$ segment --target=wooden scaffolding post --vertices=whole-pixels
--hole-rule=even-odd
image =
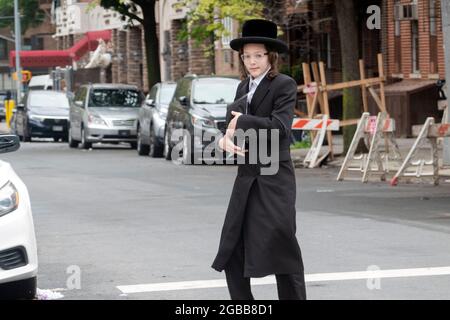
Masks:
[[[325,69],[324,64],[323,62],[319,62],[321,84],[323,88],[323,93],[324,113],[330,117],[329,103],[328,98],[328,94],[326,86],[327,86]],[[333,146],[332,139],[332,134],[329,130],[327,133],[327,137],[330,153],[330,159],[333,160],[334,158]]]
[[[311,76],[309,64],[305,63],[302,63],[302,67],[304,79],[305,86],[307,86],[311,84],[312,80],[311,81]],[[312,104],[313,102],[311,97],[307,94],[306,96],[306,100],[307,104],[308,116],[311,112],[312,108]]]
[[[317,84],[318,89],[319,88],[322,86],[322,82],[321,79],[317,62],[313,62],[311,63],[313,74],[314,80]],[[324,97],[323,99],[322,91],[318,90],[318,100],[320,107],[321,114],[325,114],[324,105]]]
[[[377,56],[378,63],[378,67],[380,82],[380,88],[381,104],[382,112],[387,112],[386,109],[385,91],[384,84],[385,79],[383,63],[383,57],[381,53],[380,52]]]
[[[369,112],[368,109],[368,99],[366,85],[362,84],[361,86],[363,105],[363,112]],[[365,80],[365,69],[364,62],[361,58],[359,61],[360,75],[361,80]]]

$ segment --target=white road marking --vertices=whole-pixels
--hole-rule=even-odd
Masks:
[[[450,267],[427,267],[425,268],[393,269],[387,270],[360,271],[352,272],[323,273],[309,274],[305,275],[305,282],[311,282],[341,281],[346,280],[371,279],[390,278],[429,276],[450,275]],[[225,279],[219,279],[215,280],[203,280],[144,284],[116,286],[124,294],[149,292],[168,291],[196,289],[209,288],[219,288],[227,286]],[[267,285],[276,283],[275,276],[270,276],[263,278],[251,278],[252,285]]]

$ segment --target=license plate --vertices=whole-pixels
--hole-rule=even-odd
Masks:
[[[130,134],[130,130],[119,130],[119,136],[129,136]]]
[[[60,132],[64,131],[63,130],[63,126],[53,126],[53,131]]]

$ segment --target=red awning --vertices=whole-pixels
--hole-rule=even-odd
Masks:
[[[107,42],[111,40],[111,30],[103,30],[101,31],[97,31],[89,32],[72,47],[67,50],[44,50],[22,51],[20,55],[21,66],[29,68],[36,67],[64,67],[72,64],[72,62],[80,60],[87,52],[95,50],[98,45],[98,39],[102,39]],[[16,56],[15,51],[10,51],[10,66],[15,68],[15,58]]]

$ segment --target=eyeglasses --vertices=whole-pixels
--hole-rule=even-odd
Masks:
[[[262,60],[264,56],[270,54],[267,52],[263,53],[257,53],[252,55],[250,54],[242,54],[240,55],[241,59],[245,62],[246,61],[251,61],[249,60],[253,57],[255,60],[256,61],[260,61]]]

